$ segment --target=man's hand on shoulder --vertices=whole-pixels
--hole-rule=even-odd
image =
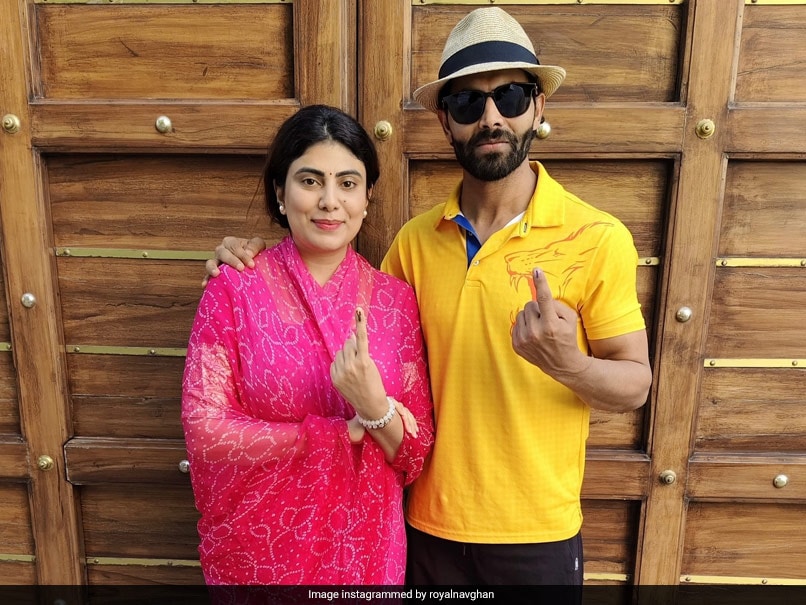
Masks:
[[[207,274],[203,279],[202,286],[205,288],[210,278],[217,277],[220,273],[219,265],[224,264],[228,265],[239,271],[243,271],[245,267],[254,267],[254,257],[260,252],[266,248],[266,242],[261,238],[256,236],[249,240],[227,235],[215,249],[215,258],[207,260],[205,266]]]

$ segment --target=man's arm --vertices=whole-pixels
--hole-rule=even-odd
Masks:
[[[215,249],[215,258],[207,260],[205,266],[207,274],[203,279],[202,286],[205,287],[211,277],[216,277],[220,274],[219,265],[226,264],[241,272],[246,267],[254,267],[253,257],[266,248],[266,242],[261,238],[256,236],[249,240],[227,235]]]
[[[580,351],[577,345],[577,312],[560,301],[554,300],[544,273],[535,269],[533,277],[537,295],[536,300],[528,302],[517,317],[512,336],[513,349],[519,355],[574,392],[591,407],[616,412],[625,412],[638,408],[646,402],[652,379],[649,361],[646,331],[642,330],[611,338],[589,341],[592,357]]]
[[[591,360],[584,372],[562,376],[558,380],[567,386],[592,407],[608,411],[623,412],[634,410],[646,402],[651,384],[652,376],[648,356],[647,337],[645,329],[617,337],[588,342],[593,356],[587,358]]]

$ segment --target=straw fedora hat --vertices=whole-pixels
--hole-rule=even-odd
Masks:
[[[434,113],[439,109],[438,99],[439,91],[449,80],[473,74],[508,69],[521,69],[535,76],[539,82],[541,91],[548,97],[559,87],[567,73],[560,66],[540,65],[532,43],[519,23],[501,8],[489,7],[474,10],[464,17],[454,28],[449,35],[444,48],[437,80],[419,87],[413,94],[414,99]]]

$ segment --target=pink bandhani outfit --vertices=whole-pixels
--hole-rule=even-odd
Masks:
[[[405,536],[402,506],[402,489],[419,475],[433,441],[432,407],[416,300],[409,285],[376,270],[351,249],[324,288],[308,272],[290,236],[280,243],[257,256],[255,269],[239,273],[225,266],[222,275],[210,281],[200,302],[189,342],[183,388],[182,414],[196,505],[199,510],[200,560],[207,584],[403,584],[405,564]],[[418,438],[405,434],[395,460],[390,465],[374,439],[367,434],[359,445],[350,444],[346,421],[356,412],[331,384],[329,365],[355,327],[354,315],[357,305],[366,310],[370,353],[382,376],[387,394],[404,403],[418,420]]]

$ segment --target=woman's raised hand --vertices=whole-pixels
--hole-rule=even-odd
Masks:
[[[383,417],[389,408],[383,383],[376,365],[369,355],[366,314],[359,307],[356,311],[356,331],[345,342],[344,346],[336,355],[330,367],[331,378],[334,385],[362,418],[375,419]]]

